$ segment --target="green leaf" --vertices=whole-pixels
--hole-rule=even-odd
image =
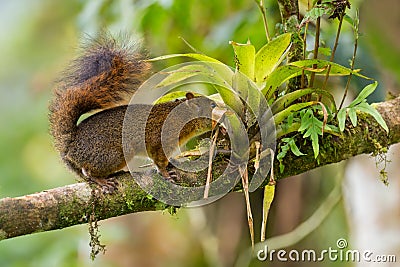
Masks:
[[[160,83],[155,86],[159,87],[163,87],[172,85],[183,81],[190,78],[197,76],[199,77],[199,82],[206,82],[228,87],[232,87],[232,77],[234,73],[230,67],[224,64],[220,63],[211,62],[203,61],[198,61],[196,62],[191,62],[178,65],[175,66],[163,71],[162,74],[168,74]]]
[[[271,97],[275,94],[274,93],[283,83],[291,78],[301,75],[302,71],[300,68],[293,66],[288,65],[284,65],[284,66],[279,67],[274,71],[270,74],[266,80],[266,83],[263,89],[261,90],[262,94],[266,96],[267,100],[273,98]]]
[[[357,125],[357,119],[356,108],[348,108],[348,114],[351,122],[354,127],[358,126]]]
[[[233,90],[237,92],[242,98],[243,100],[247,101],[249,97],[249,95],[251,88],[251,83],[252,83],[249,79],[249,77],[245,75],[240,72],[235,72],[232,77],[232,86]]]
[[[234,49],[236,65],[236,69],[247,76],[252,80],[254,80],[255,55],[255,50],[254,46],[249,43],[250,44],[241,44],[231,41],[230,43]]]
[[[294,115],[292,112],[287,118],[287,127],[291,127],[293,123]]]
[[[318,53],[325,56],[331,56],[331,54],[332,52],[330,47],[318,47]]]
[[[364,100],[371,94],[374,92],[378,84],[378,82],[376,81],[372,84],[370,84],[364,87],[364,88],[359,94],[356,98],[357,99],[353,100],[349,106],[349,107],[353,107],[358,104],[362,102]]]
[[[289,149],[290,148],[288,144],[286,143],[285,145],[281,145],[280,148],[281,152],[280,150],[280,153],[278,153],[277,158],[279,160],[283,159],[286,155]],[[285,138],[283,139],[282,140],[284,143],[285,141],[284,139],[287,139]]]
[[[231,108],[241,117],[243,117],[244,106],[239,96],[233,90],[228,87],[223,86],[213,85],[213,86],[220,95],[225,104]]]
[[[228,110],[228,111],[223,114],[225,119],[224,123],[227,127],[228,136],[232,137],[235,136],[235,138],[230,138],[230,143],[232,151],[232,156],[237,157],[243,160],[244,158],[248,157],[248,150],[249,144],[246,130],[242,121],[235,113]]]
[[[386,123],[380,114],[375,108],[370,105],[365,101],[356,106],[357,109],[361,111],[369,114],[374,117],[374,118],[384,130],[388,133],[390,132]]]
[[[283,173],[284,169],[284,165],[283,165],[282,161],[280,161],[279,168],[280,169],[280,173]]]
[[[324,130],[324,132],[340,137],[342,137],[342,135],[341,135],[338,127],[334,125],[326,124]]]
[[[275,70],[282,61],[287,51],[291,41],[291,33],[286,33],[279,36],[268,43],[259,50],[255,56],[255,82],[259,85],[265,80],[267,76],[269,76],[271,72]]]
[[[295,142],[295,139],[292,137],[289,138],[282,138],[281,142],[286,144],[282,145],[281,143],[280,147],[280,151],[277,155],[277,159],[280,163],[280,172],[282,173],[284,169],[283,159],[287,154],[287,153],[289,150],[290,149],[293,154],[297,156],[306,155],[300,151]]]
[[[339,129],[342,133],[344,131],[346,118],[347,116],[346,109],[348,108],[343,108],[338,111],[337,116],[339,127]]]
[[[147,60],[150,61],[156,61],[163,60],[180,57],[187,57],[202,61],[218,63],[224,64],[218,60],[208,56],[202,54],[194,53],[187,53],[185,54],[173,54],[161,56]]]
[[[234,73],[228,66],[213,58],[199,53],[188,53],[186,54],[174,54],[157,57],[148,61],[154,61],[180,57],[187,57],[202,61],[197,64],[190,65],[186,65],[176,70],[171,71],[167,77],[158,85],[158,87],[169,86],[191,78],[195,79],[197,75],[203,78],[207,78],[208,82],[213,86],[220,95],[225,104],[234,110],[238,114],[243,117],[244,106],[238,94],[241,91],[235,90],[234,85],[237,89],[242,87],[232,84],[239,79],[234,77]],[[248,60],[245,63],[248,73],[251,73],[251,64],[254,70],[254,58],[252,63],[251,60],[251,44],[242,48],[238,48],[240,57],[243,61]],[[203,80],[204,83],[204,79],[199,79],[199,81]]]
[[[284,95],[278,98],[270,107],[273,114],[275,114],[281,111],[287,107],[293,102],[298,99],[306,95],[314,93],[328,98],[332,106],[334,112],[336,112],[336,107],[335,102],[333,97],[328,91],[319,89],[308,88],[306,89],[300,89]]]
[[[285,156],[287,152],[289,147],[291,151],[294,155],[298,156],[305,155],[307,154],[302,153],[297,146],[293,137],[289,137],[291,138],[283,138],[281,141],[286,143],[283,150],[281,146],[282,151],[285,150]],[[277,159],[281,159],[284,157],[281,157]]]
[[[156,86],[159,87],[172,86],[172,85],[183,82],[190,79],[190,83],[208,83],[218,92],[225,104],[234,110],[238,115],[243,116],[244,107],[238,93],[234,89],[232,84],[234,81],[234,76],[235,74],[230,67],[221,63],[207,62],[201,61],[200,62],[196,62],[184,64],[180,68],[169,71],[164,71],[165,74],[169,74]],[[193,55],[199,55],[198,59],[203,58],[203,55],[199,54],[190,54]],[[246,77],[245,75],[241,74],[241,77]]]
[[[165,73],[168,74],[161,82],[156,85],[156,87],[163,87],[172,85],[178,83],[195,76],[201,74],[205,74],[205,75],[209,74],[209,71],[206,66],[202,65],[184,65],[184,66],[178,69],[170,71]]]
[[[344,17],[344,21],[348,22],[352,27],[354,24],[354,22],[353,17],[352,19],[349,15],[345,14]]]
[[[289,145],[287,144],[285,145],[283,145],[279,148],[282,150],[278,153],[277,157],[277,161],[278,160],[280,164],[279,163],[280,173],[282,173],[284,169],[284,167],[285,167],[283,163],[283,159],[286,155],[289,149]]]
[[[232,87],[233,91],[237,93],[236,97],[237,101],[241,104],[240,111],[236,109],[235,110],[246,122],[249,127],[256,122],[256,118],[259,114],[258,113],[260,110],[260,105],[265,105],[265,100],[263,96],[254,82],[246,75],[241,72],[235,72],[232,77]],[[260,104],[263,99],[264,103]],[[245,117],[242,116],[245,115]]]
[[[371,79],[367,77],[358,73],[361,70],[352,70],[341,65],[324,60],[315,59],[307,59],[309,60],[304,60],[293,62],[283,66],[279,67],[274,71],[270,74],[266,80],[266,84],[262,90],[262,92],[269,100],[274,94],[274,93],[283,83],[292,78],[300,75],[304,72],[308,74],[309,73],[314,72],[318,75],[325,75],[327,71],[329,65],[331,65],[330,76],[343,76],[351,74],[361,77],[362,78]]]
[[[324,15],[329,15],[329,16],[333,14],[335,9],[334,5],[331,3],[321,3],[323,4],[316,5],[304,15],[304,17],[300,24],[300,26],[309,21],[314,21],[318,19],[320,17]]]
[[[347,110],[351,122],[353,126],[357,126],[357,110],[362,112],[367,113],[374,117],[375,120],[383,127],[388,134],[389,130],[387,125],[377,110],[366,102],[366,98],[372,93],[373,93],[379,83],[375,82],[366,86],[360,93],[355,100],[352,101],[348,108],[343,108],[337,113],[337,117],[340,131],[343,132],[345,127],[346,113]]]
[[[302,153],[297,146],[294,139],[292,137],[291,139],[288,144],[289,144],[291,152],[295,155],[298,156],[307,155],[303,153]]]
[[[309,11],[306,13],[305,18],[306,18],[310,19],[315,20],[320,17],[324,15],[330,14],[332,11],[328,9],[324,8],[324,7],[319,5],[313,8]]]
[[[322,135],[323,131],[323,122],[314,116],[313,111],[312,109],[307,109],[307,111],[302,114],[301,117],[301,124],[299,129],[297,130],[302,133],[303,133],[303,138],[307,138],[311,139],[312,143],[312,146],[315,159],[319,154],[319,142],[318,135]]]
[[[331,66],[330,71],[330,75],[335,76],[345,76],[351,74],[355,75],[362,78],[371,80],[367,77],[359,73],[361,69],[356,69],[352,70],[339,64],[325,60],[315,59],[306,59],[308,60],[304,60],[293,62],[292,62],[288,65],[296,66],[303,69],[307,71],[314,72],[316,72],[311,69],[315,68],[312,66],[315,65],[317,70],[323,70],[321,71],[316,71],[317,76],[318,75],[325,75],[327,71],[329,65]]]
[[[275,114],[273,118],[276,126],[278,125],[284,120],[293,112],[298,111],[305,108],[319,103],[318,101],[311,101],[309,102],[299,103],[291,105],[282,111]]]
[[[313,131],[311,136],[313,152],[314,152],[314,158],[318,158],[317,157],[319,154],[319,145],[318,134],[317,134]]]
[[[166,102],[173,101],[179,98],[185,97],[186,93],[187,92],[181,91],[173,91],[175,92],[171,92],[164,95],[155,102],[155,104],[163,103]]]

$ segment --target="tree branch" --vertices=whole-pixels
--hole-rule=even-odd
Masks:
[[[91,187],[85,183],[78,183],[44,191],[39,193],[13,198],[4,198],[0,200],[0,240],[33,233],[58,229],[80,224],[87,223],[92,209]],[[280,179],[308,171],[317,167],[341,161],[360,154],[369,153],[381,153],[383,148],[400,142],[400,96],[396,99],[376,104],[377,109],[385,120],[390,130],[389,135],[379,126],[373,118],[366,114],[360,113],[357,127],[353,127],[348,123],[343,138],[332,136],[325,136],[321,141],[319,163],[314,159],[311,146],[307,144],[300,148],[306,156],[296,157],[288,153],[285,159],[285,168],[283,173],[277,173],[276,177]],[[100,195],[96,202],[95,209],[96,217],[100,220],[131,213],[164,209],[166,205],[148,196],[135,182],[128,172],[118,176],[118,191],[110,195]],[[218,173],[225,168],[226,162],[215,162],[213,172]],[[206,171],[197,175],[197,179],[205,179]],[[193,174],[179,173],[184,176],[192,175],[187,179],[193,179]]]

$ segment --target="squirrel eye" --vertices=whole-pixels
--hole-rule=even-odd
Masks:
[[[212,102],[211,104],[211,108],[215,108],[217,106],[215,102]]]

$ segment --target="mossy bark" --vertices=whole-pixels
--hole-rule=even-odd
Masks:
[[[33,233],[58,229],[88,222],[89,215],[92,211],[92,189],[87,183],[77,183],[62,187],[43,191],[39,193],[13,198],[6,198],[0,199],[0,240]],[[393,100],[376,104],[376,107],[386,122],[390,131],[388,135],[371,116],[363,113],[358,114],[358,124],[355,128],[348,122],[342,138],[327,135],[321,140],[320,155],[317,162],[314,158],[311,146],[307,144],[300,147],[301,151],[308,154],[297,158],[289,153],[285,159],[285,168],[283,173],[276,173],[276,178],[280,179],[308,171],[317,167],[341,161],[360,154],[369,153],[383,153],[386,147],[400,142],[400,97]],[[118,175],[117,179],[119,184],[117,192],[111,194],[97,196],[95,210],[96,218],[100,220],[131,213],[160,210],[169,207],[146,194],[137,184],[129,173]],[[218,177],[217,173],[222,173],[226,166],[226,160],[219,158],[214,163],[213,169],[214,177]],[[180,175],[188,181],[199,180],[205,181],[206,171],[195,175],[181,172]],[[275,167],[280,163],[275,162]],[[234,190],[240,190],[239,186]]]

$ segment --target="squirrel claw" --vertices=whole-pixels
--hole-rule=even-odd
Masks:
[[[163,169],[158,171],[160,172],[159,173],[165,180],[174,184],[176,184],[178,177],[175,171],[173,170],[167,171],[169,170]]]
[[[174,184],[176,184],[177,180],[178,180],[178,176],[176,172],[172,170],[170,171],[168,171],[168,177],[166,177],[167,180]]]

